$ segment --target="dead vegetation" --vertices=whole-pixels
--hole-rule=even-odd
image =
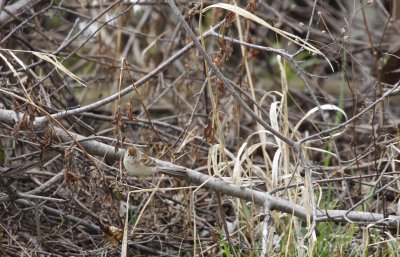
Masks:
[[[343,256],[398,255],[399,186],[398,175],[399,134],[398,61],[398,7],[395,1],[313,1],[309,0],[277,1],[168,1],[18,1],[0,1],[0,232],[2,256],[288,256],[339,254]],[[139,146],[148,155],[163,161],[158,174],[152,177],[138,178],[126,176],[121,160],[125,149],[132,144]],[[174,176],[166,175],[168,169],[179,173]]]

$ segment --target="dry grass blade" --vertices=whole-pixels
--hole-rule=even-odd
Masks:
[[[340,108],[334,105],[330,104],[326,104],[319,107],[315,107],[313,108],[305,114],[303,118],[299,121],[293,129],[292,135],[291,138],[293,138],[295,134],[298,130],[302,123],[307,119],[313,114],[321,110],[328,110],[337,111],[341,113],[345,118],[347,121],[347,116],[345,112]],[[344,131],[337,133],[328,137],[324,137],[323,139],[332,138],[344,133]]]
[[[203,13],[212,8],[220,8],[236,13],[236,14],[251,20],[271,30],[285,38],[295,44],[315,54],[317,54],[325,58],[329,64],[332,70],[334,70],[328,58],[320,51],[315,47],[301,38],[288,32],[279,29],[274,27],[262,19],[244,9],[234,5],[222,3],[218,3],[209,6],[203,9]]]
[[[18,74],[14,67],[12,65],[3,54],[0,53],[0,58],[3,59],[3,60],[6,64],[8,67],[12,72],[15,77],[18,77]]]
[[[70,71],[61,64],[57,59],[57,57],[51,54],[44,53],[33,51],[30,52],[35,55],[41,59],[46,61],[50,63],[55,66],[57,70],[60,70],[67,75],[76,81],[76,82],[84,87],[86,87],[85,82]]]
[[[25,70],[26,70],[26,67],[22,61],[22,60],[19,59],[13,52],[13,51],[6,49],[4,50],[8,52],[6,53],[9,53],[20,66]],[[14,73],[15,75],[15,71],[13,71]]]

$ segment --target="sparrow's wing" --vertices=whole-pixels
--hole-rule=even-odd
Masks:
[[[152,167],[156,167],[157,166],[155,160],[154,160],[150,157],[143,153],[140,153],[140,157],[139,161],[141,165]]]

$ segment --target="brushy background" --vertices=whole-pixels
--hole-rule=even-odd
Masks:
[[[310,197],[314,197],[319,210],[355,210],[382,214],[386,217],[400,214],[399,201],[399,98],[395,91],[388,93],[399,80],[399,5],[396,1],[302,0],[235,1],[241,11],[234,13],[218,7],[205,8],[213,4],[227,3],[235,6],[234,1],[174,1],[197,36],[206,32],[201,41],[203,47],[254,113],[247,113],[222,82],[214,76],[195,47],[183,51],[179,58],[169,59],[192,41],[167,3],[163,1],[0,1],[0,117],[7,109],[22,115],[17,125],[0,120],[0,256],[120,256],[125,249],[128,256],[335,256],[396,256],[399,252],[397,228],[378,225],[368,219],[364,224],[350,222],[318,222],[315,231],[310,234],[310,223],[278,210],[271,213],[268,239],[262,237],[266,216],[264,209],[256,204],[221,194],[178,178],[162,175],[139,179],[127,176],[120,162],[84,151],[73,142],[58,141],[52,130],[34,131],[32,120],[95,103],[130,86],[135,82],[143,81],[128,94],[92,109],[50,121],[49,127],[55,126],[121,149],[133,143],[139,146],[146,154],[190,168],[239,186],[265,192],[303,206],[311,213]],[[266,122],[287,139],[298,141],[332,128],[338,129],[304,141],[302,159],[287,145],[257,122],[254,115]],[[310,171],[313,186],[310,194],[310,181],[306,179],[306,170]],[[205,32],[224,20],[215,30]],[[247,19],[244,10],[254,15]],[[270,26],[257,22],[258,17]]]

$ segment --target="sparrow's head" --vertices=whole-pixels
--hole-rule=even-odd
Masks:
[[[132,146],[133,147],[129,147],[126,152],[126,153],[129,157],[136,158],[138,156],[139,152],[137,148]]]

